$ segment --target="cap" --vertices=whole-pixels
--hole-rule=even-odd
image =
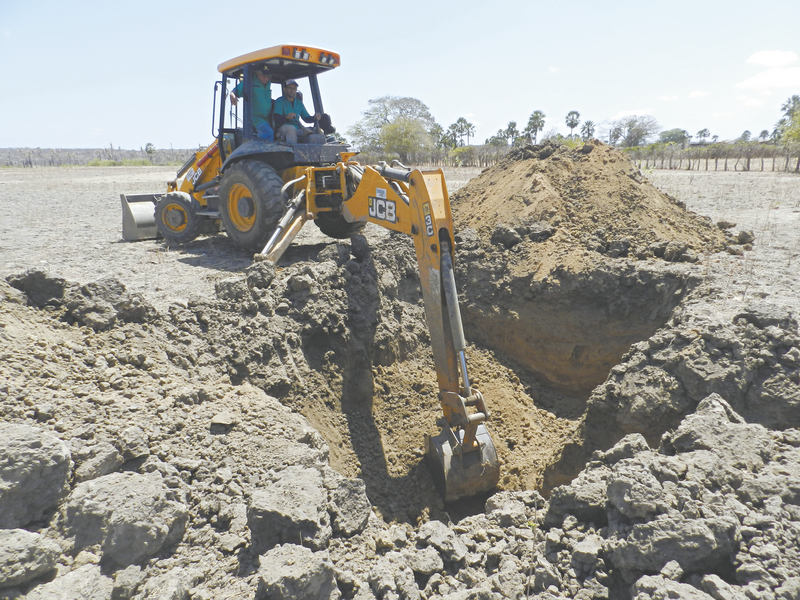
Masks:
[[[293,79],[290,79],[285,82],[284,86],[294,85],[299,87],[297,81]]]
[[[268,65],[266,64],[262,64],[257,67],[258,71],[266,74],[270,74]]]

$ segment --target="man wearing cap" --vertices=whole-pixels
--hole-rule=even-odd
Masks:
[[[288,80],[284,85],[284,95],[276,100],[274,106],[275,123],[278,136],[283,138],[290,144],[302,143],[325,144],[325,135],[312,133],[300,123],[300,117],[307,123],[315,123],[322,117],[318,112],[311,117],[302,102],[297,96],[298,85],[295,80]]]
[[[261,65],[255,69],[256,79],[251,85],[251,92],[252,96],[251,109],[252,124],[258,137],[269,141],[274,141],[274,132],[269,122],[270,114],[272,110],[271,85],[271,75],[266,65]],[[229,95],[232,105],[238,105],[238,99],[244,94],[244,81],[240,81]]]

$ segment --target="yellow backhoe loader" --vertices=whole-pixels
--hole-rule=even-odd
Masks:
[[[311,220],[328,236],[347,239],[362,230],[368,222],[413,236],[442,407],[441,430],[436,436],[426,436],[426,454],[433,477],[447,502],[493,489],[499,480],[499,460],[486,424],[490,415],[481,393],[471,385],[467,368],[466,347],[455,283],[453,227],[448,193],[442,171],[410,170],[399,164],[363,166],[353,159],[356,154],[330,137],[325,144],[289,144],[258,139],[248,99],[256,70],[266,65],[276,83],[307,77],[316,113],[324,114],[316,75],[339,65],[339,55],[328,51],[300,46],[277,46],[248,54],[223,63],[218,69],[224,76],[215,88],[220,106],[216,141],[196,154],[180,170],[165,194],[122,196],[124,239],[151,239],[159,233],[173,243],[186,243],[204,231],[222,227],[239,247],[257,254],[255,259],[277,262],[306,222]],[[244,105],[241,121],[236,108],[226,109],[229,79],[243,79]]]

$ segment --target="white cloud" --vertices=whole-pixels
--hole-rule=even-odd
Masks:
[[[548,72],[551,73],[555,73],[559,70],[556,67],[552,66],[551,65],[548,69]]]
[[[773,89],[796,88],[800,87],[800,67],[784,68],[786,67],[773,67],[756,75],[736,84],[736,88],[755,89]]]
[[[792,51],[761,51],[752,55],[747,61],[748,64],[754,64],[765,67],[774,68],[784,67],[800,59],[796,53]]]
[[[670,101],[675,101],[679,98],[678,97],[677,95],[673,95],[669,96],[661,96],[660,99],[662,100],[672,102]]]
[[[751,97],[749,96],[741,95],[736,98],[743,106],[750,108],[758,108],[764,105],[764,101],[760,99]]]
[[[694,90],[696,91],[693,91],[689,94],[690,98],[700,98],[708,95],[711,93],[699,90]]]

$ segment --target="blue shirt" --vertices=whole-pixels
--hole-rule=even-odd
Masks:
[[[252,105],[251,114],[253,127],[255,128],[264,123],[268,123],[269,116],[272,109],[271,88],[271,83],[269,80],[266,84],[262,84],[256,77],[252,83]],[[237,84],[233,90],[234,95],[241,98],[244,91],[244,80]]]
[[[294,120],[286,119],[286,124],[291,124],[296,128],[300,128],[301,124],[298,118],[302,117],[304,121],[309,123],[315,120],[308,112],[300,99],[296,98],[293,102],[284,96],[282,96],[275,101],[274,108],[275,115],[285,116],[295,112]]]

